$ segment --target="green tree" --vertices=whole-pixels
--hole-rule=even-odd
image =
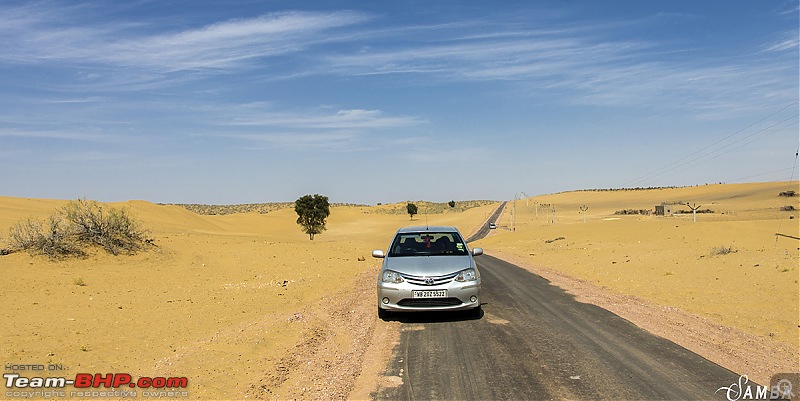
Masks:
[[[454,208],[456,203],[454,200],[450,200],[452,201],[448,202],[448,205],[452,208]]]
[[[317,194],[313,195],[306,195],[301,197],[295,201],[295,211],[298,216],[297,222],[310,237],[310,241],[314,239],[314,235],[320,233],[326,229],[325,224],[325,219],[330,216],[330,211],[328,197]]]
[[[407,212],[410,216],[410,217],[413,222],[413,216],[417,214],[418,213],[418,209],[416,205],[412,203],[408,203],[407,206]]]

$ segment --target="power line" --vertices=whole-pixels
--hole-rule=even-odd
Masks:
[[[631,181],[623,185],[623,187],[635,185],[637,183],[658,177],[668,172],[690,163],[715,152],[714,150],[698,157],[694,158],[693,157],[721,143],[778,114],[793,106],[798,104],[800,101],[794,101],[775,112],[762,118],[735,132],[684,157],[678,160],[660,168],[650,172]],[[732,143],[735,143],[764,131],[798,116],[798,113],[791,117],[739,140]],[[731,145],[724,145],[721,149]]]
[[[791,168],[785,168],[768,172],[762,173],[755,175],[744,177],[739,178],[731,180],[726,180],[726,182],[730,182],[733,183],[738,182],[742,182],[753,178],[774,174],[781,173],[787,171],[796,169],[793,167],[789,167]],[[794,175],[794,173],[792,173],[792,178]],[[791,181],[792,179],[788,180]]]
[[[736,140],[730,141],[721,147],[713,148],[716,146],[777,115],[793,106],[798,105],[800,100],[792,102],[776,111],[748,125],[721,139],[669,164],[622,185],[622,188],[631,187],[638,183],[653,179],[657,177],[661,177],[682,167],[689,165],[694,165],[707,162],[738,149],[769,135],[779,132],[793,125],[797,124],[797,118],[800,114],[798,113],[750,134]],[[783,169],[747,177],[750,178],[785,171],[789,169]],[[753,139],[742,144],[736,147],[731,147],[753,137]],[[587,202],[594,196],[590,195],[582,201]],[[794,171],[791,176],[794,177]],[[788,122],[788,124],[781,125]]]
[[[742,145],[722,152],[725,149],[747,139],[762,133],[767,132],[767,135],[780,131],[796,123],[797,122],[793,121],[785,127],[781,127],[771,132],[766,131],[795,118],[800,114],[795,114],[795,115],[756,132],[729,143],[721,147],[708,152],[665,171],[664,171],[650,178],[653,179],[660,177],[681,167],[697,162],[697,164],[707,162],[738,149],[739,149],[759,139],[757,138]],[[714,155],[714,156],[705,160],[701,159]],[[713,155],[719,152],[723,153]],[[693,153],[697,154],[698,152]]]

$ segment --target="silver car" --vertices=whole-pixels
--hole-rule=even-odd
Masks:
[[[398,229],[387,253],[382,250],[373,250],[372,257],[384,259],[377,283],[378,316],[383,319],[393,312],[448,311],[469,310],[479,317],[481,313],[480,291],[481,287],[481,278],[473,257],[484,254],[481,248],[469,250],[460,232],[454,227],[430,226],[432,227],[409,227]]]

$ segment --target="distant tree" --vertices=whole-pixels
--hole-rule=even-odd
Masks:
[[[295,211],[298,215],[297,224],[301,225],[305,233],[309,235],[311,241],[314,239],[314,235],[320,233],[326,229],[325,224],[325,219],[330,216],[330,211],[328,197],[317,194],[313,195],[306,195],[301,197],[295,201]]]
[[[412,221],[413,221],[413,216],[417,214],[418,213],[418,209],[416,205],[412,203],[408,203],[407,206],[407,212],[410,216]]]
[[[452,208],[456,207],[455,206],[455,202],[454,200],[450,200],[452,201],[448,202],[448,205]]]

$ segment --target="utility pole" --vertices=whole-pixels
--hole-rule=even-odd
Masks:
[[[688,201],[686,205],[692,210],[693,214],[693,222],[696,222],[696,211],[702,206],[695,203],[693,206],[688,204]]]
[[[535,217],[538,221],[538,206],[539,202],[538,201],[534,201],[535,207]]]
[[[511,231],[514,232],[515,230],[516,207],[516,202],[518,195],[516,192],[513,204],[512,213],[512,218]]]
[[[581,212],[582,210],[583,218],[583,222],[585,225],[586,221],[586,211],[588,210],[588,206],[584,205],[580,207]]]

